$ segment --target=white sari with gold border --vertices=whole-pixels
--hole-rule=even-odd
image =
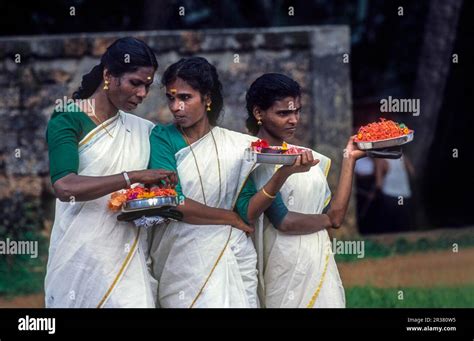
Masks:
[[[181,222],[172,222],[166,227],[158,227],[154,231],[150,253],[153,264],[153,273],[159,284],[157,303],[160,307],[175,308],[201,307],[212,308],[246,308],[258,306],[257,289],[256,253],[252,240],[242,231],[227,225],[194,225]],[[231,210],[246,179],[255,165],[252,161],[245,157],[245,149],[257,138],[215,126],[212,130],[217,146],[220,163],[220,170],[218,170],[217,157],[211,132],[191,145],[178,151],[175,155],[179,177],[183,193],[186,197],[205,204],[200,181],[201,176],[207,205],[213,207]],[[221,193],[219,198],[219,171],[221,175]],[[193,155],[193,151],[199,168],[198,172]]]
[[[154,307],[152,281],[147,270],[146,257],[147,244],[146,235],[130,223],[118,222],[116,218],[118,213],[111,212],[107,206],[109,195],[94,200],[82,202],[62,202],[56,199],[56,209],[49,250],[49,257],[45,282],[45,296],[46,306],[51,308],[70,307],[92,308],[99,307]],[[146,169],[149,161],[149,136],[154,124],[139,117],[119,111],[117,115],[109,119],[86,135],[79,144],[79,175],[90,176],[105,176],[127,171]]]
[[[259,269],[263,274],[259,292],[262,304],[268,308],[294,308],[345,307],[344,291],[332,251],[328,232],[324,230],[306,235],[287,235],[280,232],[274,227],[266,217],[261,217],[256,233],[259,257]],[[297,173],[290,176],[281,189],[282,198],[287,206],[288,210],[306,214],[321,214],[332,196],[326,179],[330,166],[331,160],[322,154],[313,151],[314,158],[320,160],[319,164],[306,173]],[[262,165],[251,174],[258,190],[270,179],[275,170],[275,166]]]

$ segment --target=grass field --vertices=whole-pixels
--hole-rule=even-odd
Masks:
[[[45,273],[45,264],[43,260],[39,259],[30,259],[29,256],[17,256],[15,259],[13,264],[10,264],[4,260],[0,261],[0,296],[4,296],[9,297],[19,295],[41,292],[43,289],[43,285]]]
[[[395,234],[390,241],[385,240],[369,239],[365,240],[365,258],[359,259],[354,255],[335,255],[346,292],[346,303],[348,308],[441,308],[474,307],[474,238],[471,229],[469,233],[455,236],[449,230],[449,237],[439,235],[434,238],[415,238]],[[43,307],[43,289],[47,252],[47,239],[40,241],[40,257],[32,259],[28,256],[15,256],[14,259],[0,256],[0,307]],[[459,246],[459,252],[453,253],[453,242]],[[403,293],[403,300],[400,294],[400,289]]]
[[[346,288],[346,303],[348,308],[461,308],[474,307],[474,285],[469,286],[455,287],[411,288],[405,288],[401,289],[395,288],[358,287]],[[401,296],[399,291],[403,291],[403,299],[399,299]]]

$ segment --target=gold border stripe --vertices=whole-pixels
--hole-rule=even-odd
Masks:
[[[139,238],[140,232],[140,228],[139,228],[133,244],[132,248],[127,255],[120,269],[111,285],[106,292],[101,300],[97,306],[97,308],[101,308],[104,303],[112,291],[121,276],[135,251]]]
[[[312,296],[310,301],[307,306],[307,308],[313,308],[314,305],[319,295],[323,282],[324,281],[328,265],[330,253],[329,249],[326,257],[324,270],[317,288],[313,295]]]
[[[326,199],[324,203],[324,207],[326,207],[329,203],[331,199],[332,195],[331,197],[331,193]]]
[[[210,278],[221,259],[229,243],[231,236],[233,227],[231,225],[228,238],[225,244],[218,257],[213,266],[204,283],[196,296],[193,300],[189,308],[193,308],[197,300],[201,295]],[[250,172],[246,177],[236,197],[232,206],[232,210],[233,210],[236,204],[238,197],[243,189],[244,186],[250,175],[254,169],[256,162],[252,165]]]
[[[331,159],[328,159],[328,163],[327,164],[324,172],[326,177],[328,176],[328,174],[330,167],[331,163]]]
[[[191,304],[189,308],[193,308],[198,298],[199,298],[208,282],[210,278],[218,264],[222,257],[229,243],[231,236],[233,227],[231,225],[227,241],[226,242],[218,257],[211,270],[204,283],[200,289],[198,293]]]

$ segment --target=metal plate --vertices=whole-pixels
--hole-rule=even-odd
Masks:
[[[386,148],[403,145],[404,144],[411,142],[414,138],[414,131],[412,131],[406,135],[404,135],[399,137],[381,140],[364,142],[356,142],[357,146],[362,150],[366,150]]]
[[[292,154],[288,155],[284,154],[278,154],[262,153],[254,152],[256,158],[256,162],[259,163],[269,164],[284,165],[292,165],[296,160],[299,154]]]
[[[125,212],[144,210],[152,208],[158,208],[166,206],[177,206],[177,196],[165,196],[163,197],[156,197],[145,199],[140,199],[132,200],[125,202],[122,207],[122,211]]]

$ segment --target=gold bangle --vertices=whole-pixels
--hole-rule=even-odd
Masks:
[[[275,199],[276,198],[276,194],[275,196],[273,196],[267,193],[265,189],[263,188],[265,187],[262,187],[262,191],[264,195],[271,199]]]

